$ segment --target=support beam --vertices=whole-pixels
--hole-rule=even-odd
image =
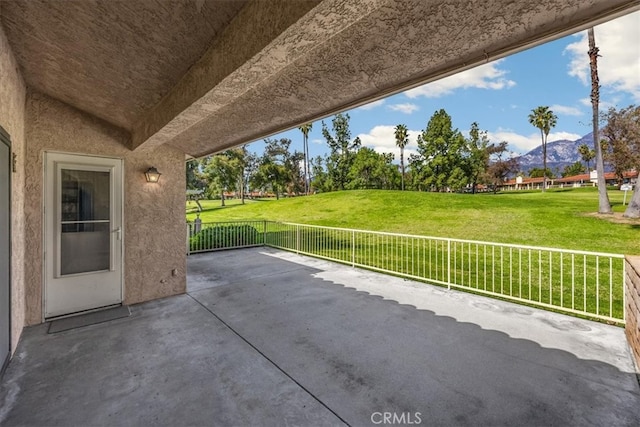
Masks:
[[[640,8],[640,1],[609,0],[571,1],[564,0],[472,2],[443,0],[427,1],[362,0],[346,2],[324,0],[277,37],[262,50],[224,78],[208,78],[208,64],[214,64],[225,51],[212,49],[203,60],[134,132],[134,146],[168,143],[196,157],[262,138],[370,101],[435,80],[597,24]],[[258,19],[247,8],[246,14],[228,34],[246,31],[245,20]],[[176,113],[194,97],[198,100],[181,113]],[[206,94],[201,94],[203,89],[213,84],[220,79]],[[202,79],[207,81],[194,89],[192,85]]]
[[[158,147],[190,127],[207,118],[223,107],[235,101],[244,93],[270,76],[290,60],[289,54],[296,49],[302,49],[311,43],[296,31],[292,32],[302,37],[296,40],[285,40],[279,43],[273,41],[284,39],[288,29],[318,4],[321,0],[303,0],[299,1],[276,0],[272,1],[254,1],[241,10],[224,32],[166,96],[140,120],[133,127],[132,148],[135,149],[144,144],[145,148]]]

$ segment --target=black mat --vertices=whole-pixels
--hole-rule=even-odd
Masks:
[[[128,306],[121,306],[104,310],[67,318],[51,321],[48,332],[50,334],[60,332],[91,325],[105,322],[121,318],[130,316],[130,311]]]

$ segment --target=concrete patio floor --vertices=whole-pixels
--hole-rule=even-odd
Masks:
[[[623,329],[365,271],[268,248],[256,248],[189,256],[189,294],[132,306],[130,317],[50,335],[45,324],[26,329],[0,386],[0,425],[232,425],[237,426],[260,425],[385,425],[385,415],[397,425],[640,425],[640,389]]]

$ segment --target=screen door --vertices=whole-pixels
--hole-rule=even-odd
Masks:
[[[45,208],[45,265],[46,277],[44,301],[46,318],[70,314],[121,303],[122,299],[122,160],[117,159],[53,153],[46,153]]]

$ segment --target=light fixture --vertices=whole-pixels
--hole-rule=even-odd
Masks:
[[[161,175],[155,167],[150,167],[145,173],[145,175],[147,182],[152,183],[156,183],[158,182]]]

